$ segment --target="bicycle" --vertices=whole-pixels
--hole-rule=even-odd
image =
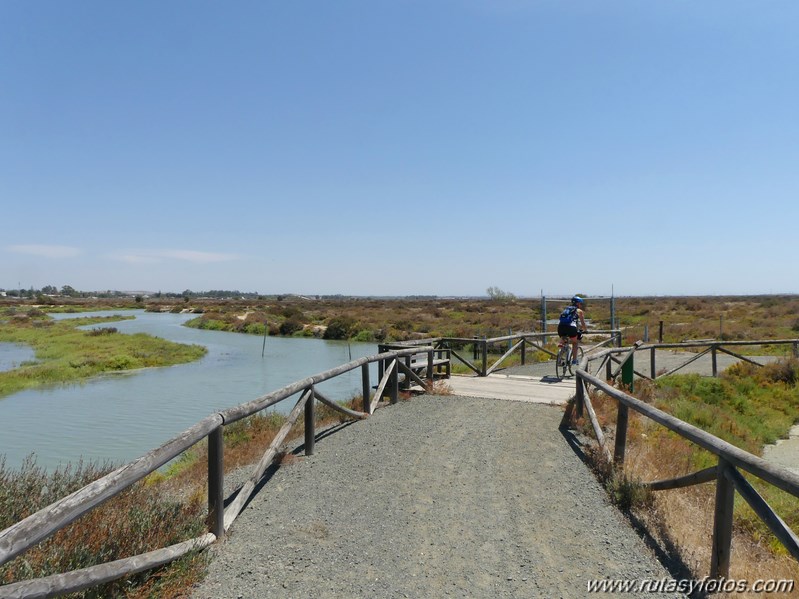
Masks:
[[[573,375],[572,341],[567,337],[560,337],[559,348],[556,358],[556,377],[561,379],[567,376]],[[582,360],[584,352],[582,347],[578,344],[577,351],[577,355],[576,359],[578,363]],[[582,338],[583,331],[578,332],[578,340]]]

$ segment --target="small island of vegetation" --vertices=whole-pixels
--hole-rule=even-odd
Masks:
[[[197,360],[207,353],[203,346],[180,344],[141,333],[132,335],[118,334],[118,330],[110,325],[82,331],[81,326],[119,321],[133,317],[116,315],[104,317],[78,318],[56,321],[38,308],[23,309],[13,307],[0,311],[0,341],[29,345],[35,352],[36,360],[22,363],[18,368],[0,373],[0,398],[25,389],[83,381],[103,373],[126,371],[144,368],[168,366]]]

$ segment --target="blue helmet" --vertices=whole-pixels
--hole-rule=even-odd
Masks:
[[[572,304],[575,305],[579,304],[582,305],[584,304],[584,299],[579,296],[574,296],[571,301]]]

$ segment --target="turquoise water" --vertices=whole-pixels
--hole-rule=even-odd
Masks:
[[[262,359],[263,337],[249,335],[192,329],[181,325],[196,314],[160,314],[141,311],[125,311],[136,319],[98,326],[115,326],[122,333],[144,332],[178,342],[199,344],[208,348],[208,354],[199,361],[183,365],[102,376],[82,384],[21,392],[0,400],[0,420],[3,424],[3,433],[0,437],[0,454],[5,454],[7,466],[17,467],[28,454],[35,453],[38,464],[48,467],[82,458],[122,462],[129,461],[160,445],[213,412],[247,402],[290,383],[361,357],[378,353],[375,344],[337,342],[317,339],[268,337]],[[360,368],[318,386],[326,395],[335,400],[348,398],[361,391],[361,372]],[[288,413],[297,398],[289,398],[275,409]],[[81,316],[63,314],[53,316],[60,319]],[[376,379],[376,369],[373,365],[372,380]]]

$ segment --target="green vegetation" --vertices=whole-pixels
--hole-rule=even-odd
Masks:
[[[670,376],[657,380],[655,406],[751,453],[759,455],[764,445],[771,444],[785,436],[799,415],[799,361],[793,359],[771,363],[761,368],[748,363],[739,363],[729,368],[718,378],[703,377],[694,374]],[[704,452],[697,455],[697,467],[702,468],[715,464],[715,458]]]
[[[658,380],[654,392],[654,403],[657,407],[738,447],[759,456],[763,447],[785,437],[799,415],[799,359],[786,359],[760,367],[741,362],[729,368],[718,379],[689,375],[675,375]],[[654,447],[667,445],[673,449],[667,453],[673,457],[676,444],[681,445],[687,462],[696,470],[716,465],[719,458],[678,437],[659,426],[646,442]],[[799,529],[799,499],[753,477],[746,475],[750,482],[793,530]],[[766,542],[776,554],[786,552],[740,496],[736,495],[735,512],[736,526],[750,534],[758,543]]]
[[[172,365],[197,360],[208,351],[202,346],[179,344],[144,334],[120,335],[114,327],[105,327],[95,330],[78,330],[79,326],[117,321],[132,317],[115,316],[98,318],[82,318],[54,321],[37,309],[26,312],[7,310],[0,315],[0,341],[26,344],[34,349],[37,361],[24,363],[16,369],[0,373],[0,397],[31,388],[82,381],[103,373]]]

